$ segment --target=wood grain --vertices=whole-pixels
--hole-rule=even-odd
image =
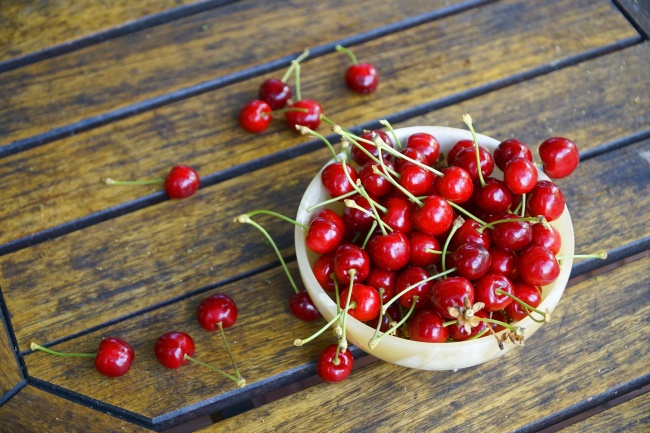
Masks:
[[[130,34],[2,74],[3,85],[0,91],[0,99],[7,101],[0,108],[0,144],[5,144],[74,122],[166,93],[220,77],[303,51],[305,47],[314,47],[399,21],[408,17],[462,2],[458,0],[372,2],[368,0],[342,3],[332,0],[315,2],[300,0],[289,3],[279,0],[261,2],[249,0],[237,2]]]
[[[150,430],[128,422],[117,419],[112,416],[89,407],[77,404],[31,386],[27,386],[0,408],[0,421],[3,431],[12,432],[37,433],[45,432],[56,433],[98,433],[149,432]]]
[[[588,431],[607,431],[613,433],[639,433],[646,432],[650,423],[650,393],[646,393],[633,399],[620,404],[589,417],[561,430],[561,433],[576,433]]]
[[[130,342],[136,352],[136,359],[127,375],[118,379],[105,378],[96,372],[92,363],[87,359],[64,359],[41,353],[32,353],[24,357],[30,376],[80,394],[84,396],[146,417],[157,429],[169,422],[175,423],[230,406],[293,381],[315,374],[315,360],[320,349],[318,344],[299,347],[293,347],[293,339],[308,337],[326,323],[322,320],[306,324],[292,316],[288,309],[288,300],[292,290],[282,269],[275,269],[192,297],[55,346],[56,351],[94,351],[102,337],[116,335]],[[234,372],[218,331],[210,333],[201,328],[196,319],[196,308],[202,299],[214,293],[228,294],[240,306],[236,324],[225,331],[238,366],[247,383],[246,388],[239,389],[231,381],[217,373],[191,363],[176,370],[167,370],[159,364],[153,353],[154,341],[164,332],[177,330],[189,333],[196,343],[195,357],[225,370],[231,374]],[[298,274],[297,265],[292,264],[290,269],[295,278]]]
[[[98,180],[103,177],[134,179],[165,176],[171,166],[180,163],[192,165],[203,175],[218,173],[240,164],[252,163],[272,154],[296,148],[309,140],[288,130],[283,122],[274,122],[266,133],[256,136],[243,132],[237,125],[236,113],[255,93],[259,80],[253,79],[152,111],[0,160],[0,175],[6,183],[6,192],[0,198],[0,243],[15,240],[103,210],[156,191],[159,187],[107,187]],[[629,29],[614,28],[608,33],[610,21],[596,18],[609,15],[597,8],[590,17],[579,4],[558,2],[537,8],[526,8],[517,3],[505,2],[484,7],[482,13],[470,11],[355,47],[359,57],[372,58],[383,72],[382,86],[374,96],[360,97],[346,90],[339,76],[347,61],[337,53],[308,61],[304,66],[304,93],[318,98],[331,118],[346,126],[371,122],[411,107],[462,94],[469,87],[487,84],[492,80],[546,64],[629,35]],[[448,124],[462,128],[461,115],[469,111],[476,119],[477,128],[498,138],[515,134],[532,143],[551,134],[551,130],[574,138],[582,150],[646,129],[650,103],[643,95],[650,70],[648,47],[644,44],[511,87],[468,100],[463,104],[412,118],[396,126],[415,124]],[[601,85],[613,74],[621,78],[606,86]],[[525,15],[519,20],[508,20],[514,11]],[[567,21],[558,27],[556,15]],[[582,39],[574,38],[575,31],[586,36]],[[543,106],[543,116],[532,115]],[[442,54],[456,50],[457,54]]]
[[[4,318],[0,316],[0,364],[3,368],[0,368],[0,399],[22,381],[22,375],[16,359],[14,348],[10,342],[5,323]]]
[[[255,209],[270,209],[286,215],[293,215],[306,185],[329,156],[324,149],[199,191],[197,195],[185,201],[168,201],[2,257],[0,268],[2,287],[20,349],[25,350],[31,341],[50,342],[188,293],[268,265],[276,260],[272,251],[255,229],[232,222],[233,216]],[[577,253],[589,253],[616,248],[649,235],[646,212],[650,204],[650,180],[637,175],[647,169],[647,160],[641,155],[650,145],[648,141],[586,160],[562,186],[573,217]],[[291,250],[293,229],[288,223],[268,217],[259,219],[287,255]],[[625,209],[625,219],[621,219],[621,209]],[[592,173],[604,173],[595,178]]]
[[[132,21],[185,4],[192,3],[194,0],[167,0],[161,1],[151,0],[133,3],[125,0],[106,2],[87,0],[78,1],[62,0],[51,2],[3,0],[0,16],[0,62],[75,40],[114,27],[124,25]]]
[[[372,431],[449,431],[461,428],[465,431],[479,431],[487,425],[498,431],[511,431],[552,416],[557,412],[641,376],[648,376],[650,357],[641,328],[650,309],[649,277],[646,271],[650,265],[650,258],[646,257],[601,276],[599,280],[591,279],[567,289],[550,322],[534,335],[522,350],[510,352],[505,358],[473,368],[451,372],[425,372],[407,369],[381,362],[372,364],[356,371],[344,382],[337,384],[321,384],[201,430],[202,433],[221,431],[237,431],[238,426],[245,426],[248,432],[304,430],[317,432]],[[628,299],[636,299],[635,307],[643,314],[630,317],[620,312],[628,309]]]

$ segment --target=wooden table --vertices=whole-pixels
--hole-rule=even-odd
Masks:
[[[650,119],[650,7],[642,0],[519,0],[303,1],[130,1],[22,2],[8,0],[0,4],[0,179],[0,282],[3,331],[0,335],[0,428],[1,432],[226,431],[551,431],[647,431],[650,418],[648,328],[650,312]],[[237,126],[237,113],[256,93],[263,79],[280,76],[305,47],[312,53],[302,65],[302,96],[319,100],[328,117],[351,129],[377,128],[382,118],[396,126],[443,125],[464,128],[461,115],[471,113],[478,131],[501,140],[516,137],[535,147],[548,136],[570,136],[581,149],[581,165],[571,177],[560,180],[575,226],[576,252],[608,251],[609,259],[576,261],[570,283],[552,319],[523,347],[496,361],[460,371],[423,372],[380,362],[356,349],[356,367],[349,379],[337,385],[321,383],[315,377],[315,361],[326,338],[297,349],[292,339],[312,334],[324,322],[302,323],[289,314],[286,300],[292,291],[271,248],[252,227],[232,222],[235,215],[262,207],[293,216],[305,186],[330,155],[320,141],[300,136],[278,120],[259,136],[247,133]],[[195,320],[195,308],[202,298],[220,291],[238,301],[240,319],[226,332],[248,386],[239,389],[222,376],[195,365],[169,371],[158,364],[151,349],[158,335],[169,330],[183,330],[195,337],[197,359],[227,368],[229,360],[218,335],[203,331]],[[87,359],[55,357],[30,351],[31,341],[62,351],[92,352],[108,334],[124,338],[134,346],[137,357],[129,374],[116,380],[100,376]],[[107,176],[132,179],[164,176],[174,164],[188,164],[200,171],[201,189],[185,200],[169,200],[159,186],[109,187],[99,180]],[[347,91],[342,76],[350,60],[334,49],[337,43],[352,48],[360,60],[373,62],[382,74],[379,90],[363,97]],[[293,275],[298,276],[293,247],[293,226],[264,216],[259,220],[276,239]]]

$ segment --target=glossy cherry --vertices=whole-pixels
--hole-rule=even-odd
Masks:
[[[504,168],[504,181],[512,193],[519,195],[529,193],[536,186],[538,179],[538,173],[536,168],[532,162],[524,158],[516,157],[507,162]]]
[[[416,196],[422,196],[427,194],[431,190],[435,177],[431,171],[411,163],[408,163],[401,166],[399,170],[400,178],[398,183],[413,195]]]
[[[485,304],[484,309],[491,312],[502,310],[512,302],[513,299],[504,294],[497,293],[497,288],[512,295],[515,291],[511,281],[502,274],[488,273],[474,282],[475,298],[476,302],[482,302]]]
[[[440,143],[433,135],[421,132],[419,133],[414,133],[408,137],[405,147],[415,149],[425,156],[427,165],[431,166],[436,163],[440,152]]]
[[[405,308],[409,308],[413,305],[414,299],[417,295],[418,298],[415,305],[415,309],[422,309],[429,305],[429,295],[434,281],[430,281],[422,282],[430,276],[423,267],[411,266],[398,273],[395,290],[396,294],[400,294],[405,290],[411,287],[407,292],[403,294],[398,298],[398,302]]]
[[[436,311],[444,317],[453,319],[448,310],[449,308],[463,306],[464,304],[464,297],[468,299],[470,304],[474,304],[474,288],[469,280],[463,277],[458,276],[444,279],[436,283],[433,287],[431,293],[431,300]]]
[[[353,356],[349,349],[341,350],[340,351],[337,344],[330,344],[323,349],[317,361],[317,374],[324,382],[336,383],[345,380],[351,373],[354,362]]]
[[[377,70],[373,64],[369,63],[359,63],[357,60],[355,55],[348,49],[339,45],[335,49],[345,52],[350,58],[353,64],[347,68],[345,75],[345,81],[348,88],[353,91],[358,93],[365,94],[374,92],[378,86],[379,82],[379,75]]]
[[[403,233],[407,235],[411,233],[413,229],[413,214],[414,208],[412,203],[404,197],[398,196],[391,196],[384,200],[383,205],[386,209],[386,213],[381,216],[381,220],[394,230]]]
[[[307,322],[311,322],[321,318],[321,314],[314,304],[311,298],[305,288],[301,288],[298,293],[293,293],[289,299],[289,309],[294,316],[300,320]]]
[[[441,258],[441,254],[432,252],[430,251],[441,251],[441,247],[440,243],[436,237],[419,231],[415,231],[410,234],[410,265],[426,268],[439,262]]]
[[[475,182],[479,180],[476,152],[475,146],[470,148],[463,149],[457,153],[454,159],[454,165],[463,168]],[[479,146],[479,153],[481,172],[484,178],[491,175],[494,169],[494,161],[492,156],[486,148]]]
[[[451,228],[455,215],[452,208],[443,197],[436,195],[428,195],[423,201],[423,206],[414,213],[413,220],[416,227],[423,232],[434,236],[441,235]]]
[[[523,250],[518,257],[517,269],[519,277],[523,282],[533,286],[543,286],[552,283],[559,276],[560,268],[557,260],[553,254],[546,247],[538,245],[531,245]]]
[[[514,283],[514,296],[518,299],[535,308],[539,306],[542,300],[542,295],[539,288],[523,283]],[[514,321],[518,321],[528,316],[528,313],[522,305],[515,301],[506,307],[505,311],[509,318]]]
[[[370,259],[366,251],[354,244],[347,243],[340,246],[336,251],[334,261],[334,273],[339,283],[345,285],[349,284],[351,279],[350,270],[354,268],[355,272],[353,278],[355,282],[363,282],[370,272]]]
[[[353,207],[346,205],[343,214],[343,221],[348,229],[353,232],[367,232],[371,227],[374,221],[372,213],[367,213],[372,211],[369,201],[364,196],[357,194],[346,200],[347,204],[349,199],[355,203],[355,207]],[[361,209],[357,208],[356,206],[360,207]],[[368,212],[360,210],[363,209]]]
[[[517,254],[513,251],[507,250],[492,246],[489,250],[491,258],[490,268],[489,272],[502,274],[512,281],[517,277]]]
[[[550,225],[534,224],[532,227],[532,238],[531,245],[542,245],[549,249],[549,251],[555,255],[557,255],[560,251],[562,243],[561,236],[558,230],[554,227]]]
[[[312,267],[313,274],[323,289],[328,292],[335,292],[335,287],[334,280],[332,277],[334,273],[334,252],[320,255],[315,261]]]
[[[454,144],[450,150],[447,155],[447,165],[454,165],[456,156],[459,152],[465,149],[470,148],[474,149],[475,145],[474,140],[464,139],[465,140],[460,140]]]
[[[472,219],[466,219],[460,227],[453,234],[450,244],[451,249],[453,250],[466,243],[474,243],[482,245],[486,248],[489,249],[491,245],[491,241],[490,230],[479,230],[483,225]]]
[[[487,248],[482,245],[473,243],[466,243],[457,248],[454,252],[453,257],[453,261],[457,269],[458,274],[470,280],[474,280],[484,275],[489,270],[491,262],[491,257]]]
[[[560,137],[554,137],[546,140],[540,144],[539,151],[539,155],[543,162],[543,167],[546,174],[553,179],[562,178],[571,174],[578,166],[580,157],[578,149],[574,142],[566,138]]]
[[[393,186],[384,176],[375,173],[373,167],[377,167],[381,171],[379,164],[369,161],[363,165],[359,171],[359,178],[366,191],[373,197],[380,198],[390,194],[393,190]],[[385,164],[388,170],[393,169],[392,164],[386,160]]]
[[[396,272],[385,270],[375,266],[376,267],[372,267],[364,283],[375,288],[379,292],[381,292],[383,303],[387,303],[395,295],[395,287],[397,275]]]
[[[349,287],[343,290],[340,295],[340,307],[345,308],[349,295],[350,300],[350,305],[354,304],[354,307],[348,310],[348,314],[358,320],[363,322],[375,319],[379,315],[381,304],[379,292],[373,287],[365,284],[357,283],[352,285],[352,293],[349,294]]]
[[[494,246],[504,249],[515,251],[521,250],[532,242],[532,226],[530,222],[521,220],[517,215],[511,214],[506,214],[499,217],[499,220],[513,220],[497,223],[493,226],[492,235],[492,241]]]
[[[353,160],[354,161],[361,166],[372,160],[368,155],[368,153],[378,159],[379,152],[377,147],[374,143],[373,134],[377,135],[382,141],[392,147],[393,145],[391,138],[385,131],[379,130],[367,130],[358,138],[360,138],[351,148],[350,153]],[[381,153],[386,156],[385,152]]]
[[[440,314],[432,309],[425,309],[417,312],[410,318],[408,327],[410,337],[413,341],[417,341],[435,343],[441,343],[446,341],[449,335],[449,332],[447,328],[443,326],[443,319]]]
[[[178,165],[173,167],[164,182],[164,187],[167,194],[170,198],[176,199],[180,199],[188,197],[194,194],[200,185],[200,179],[198,173],[191,167],[184,165]]]
[[[208,331],[214,331],[220,328],[226,329],[234,325],[238,316],[238,309],[233,299],[229,296],[225,294],[214,294],[202,300],[197,309],[197,318],[201,326]]]
[[[485,330],[489,324],[481,320],[478,325],[470,328],[469,333],[464,326],[460,326],[456,323],[451,324],[446,328],[448,329],[450,338],[456,341],[464,341],[474,337]],[[474,316],[481,318],[489,318],[489,315],[484,310],[480,310],[476,312],[475,311]]]
[[[247,131],[254,133],[259,133],[265,131],[273,118],[271,114],[272,110],[267,102],[260,100],[253,100],[244,106],[240,112],[238,120],[241,127]]]
[[[343,164],[335,162],[326,166],[321,173],[321,182],[331,197],[335,198],[348,193],[354,190],[354,187],[348,179],[348,175],[352,181],[355,182],[358,178],[357,172],[349,164],[345,164],[346,169],[343,168]],[[346,170],[348,174],[346,176]]]
[[[334,251],[341,243],[344,237],[345,231],[345,227],[342,220],[340,225],[325,217],[321,216],[317,216],[310,223],[307,236],[305,242],[307,247],[312,251],[318,254],[325,254]]]
[[[259,91],[259,99],[265,102],[270,106],[271,110],[278,110],[285,107],[292,96],[292,91],[289,85],[281,80],[272,78],[265,81],[261,84]]]
[[[565,199],[563,194],[559,187],[551,181],[541,180],[537,184],[535,188],[529,193],[526,205],[531,216],[544,216],[548,222],[558,219],[563,213],[565,206]]]
[[[463,203],[467,201],[472,197],[473,189],[473,182],[471,177],[465,169],[457,166],[451,166],[442,170],[443,176],[438,176],[435,180],[435,189],[437,193],[446,199],[457,204]]]
[[[474,194],[474,203],[484,212],[491,214],[502,214],[507,212],[511,207],[513,200],[512,194],[503,181],[492,177],[484,178],[485,182],[484,188],[478,184],[475,185]]]
[[[164,366],[171,369],[176,369],[190,361],[185,356],[193,356],[195,348],[194,342],[190,335],[186,333],[177,331],[172,331],[162,334],[156,341],[154,347],[154,353],[159,362]]]
[[[524,158],[531,162],[533,160],[531,151],[528,145],[516,139],[509,139],[500,143],[495,150],[493,156],[496,166],[503,171],[507,162],[512,159],[518,157]]]
[[[296,125],[305,126],[313,130],[317,129],[320,124],[323,111],[321,106],[317,101],[310,99],[302,99],[291,104],[285,113],[285,118],[287,123],[291,129],[296,130]]]
[[[391,233],[375,235],[371,237],[367,245],[367,251],[373,263],[377,266],[388,271],[396,271],[404,267],[409,263],[410,257],[410,243],[406,234],[397,231]]]

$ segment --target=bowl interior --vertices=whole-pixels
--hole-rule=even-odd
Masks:
[[[439,343],[427,343],[413,341],[393,336],[386,336],[376,348],[370,349],[368,344],[375,330],[350,316],[347,321],[347,335],[349,342],[380,359],[406,367],[427,370],[453,370],[477,365],[505,354],[515,346],[507,343],[501,351],[494,338],[486,337],[471,341]],[[295,233],[295,245],[298,263],[303,282],[314,303],[326,320],[332,319],[337,313],[336,305],[328,293],[323,290],[313,274],[311,266],[318,256],[307,249],[304,242],[308,231],[296,226]],[[395,130],[397,136],[403,144],[411,134],[418,132],[426,132],[436,137],[441,144],[441,153],[446,154],[456,142],[462,139],[473,139],[470,131],[446,127],[423,126],[403,128]],[[321,183],[319,171],[313,179],[304,194],[297,212],[297,221],[308,226],[314,214],[322,207],[308,212],[306,208],[330,198]],[[538,309],[553,311],[560,299],[567,284],[572,264],[572,259],[564,259],[561,263],[560,274],[554,283],[543,287],[543,300]],[[561,218],[549,223],[559,230],[562,240],[562,247],[558,255],[574,255],[574,237],[571,219],[566,206]],[[520,321],[519,325],[525,328],[525,338],[528,339],[542,325],[527,317]],[[478,143],[493,152],[500,141],[478,134]],[[327,206],[341,213],[343,204],[337,203]],[[503,174],[496,167],[492,176],[499,177]],[[540,170],[539,180],[549,178]]]

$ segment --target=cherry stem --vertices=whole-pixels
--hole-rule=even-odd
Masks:
[[[491,323],[499,325],[512,331],[515,331],[519,328],[516,326],[514,326],[504,322],[495,319],[479,317],[478,316],[474,316],[474,317],[478,317],[479,320],[487,323]],[[487,327],[491,328],[491,325]]]
[[[377,220],[373,220],[372,224],[362,244],[361,248],[365,250],[366,246],[378,224],[377,225]],[[386,233],[382,226],[381,226],[383,234],[385,235]]]
[[[304,339],[298,339],[294,340],[294,346],[302,346],[307,343],[308,343],[320,335],[338,320],[342,314],[344,310],[341,310],[324,326],[310,336]]]
[[[363,146],[360,143],[360,141],[365,142],[369,144],[375,145],[375,143],[369,140],[364,139],[355,135],[348,131],[344,130],[338,125],[332,123],[332,130],[339,135],[353,144],[371,160],[378,165],[382,164],[382,158],[375,156]],[[385,171],[390,172],[394,177],[399,177],[399,174],[395,171],[386,167],[385,166]],[[378,148],[378,150],[381,156],[381,149]]]
[[[379,334],[382,322],[385,315],[383,308],[384,306],[383,299],[383,295],[385,291],[383,287],[381,287],[378,289],[380,304],[380,311],[378,320],[375,331],[370,341],[372,342],[378,335]]]
[[[373,336],[371,340],[369,341],[368,346],[370,349],[374,349],[386,335],[389,335],[396,330],[405,323],[412,314],[415,309],[416,304],[420,296],[415,295],[412,300],[412,303],[407,313],[403,316],[401,320],[395,324],[385,333],[379,336]]]
[[[235,218],[235,221],[242,223],[246,223],[251,225],[255,227],[262,232],[272,246],[276,253],[295,293],[298,294],[299,290],[294,281],[282,256],[277,246],[270,235],[268,233],[263,227],[254,221],[246,214],[243,214]]]
[[[158,184],[164,182],[165,178],[160,178],[141,180],[130,180],[132,181],[117,180],[110,178],[105,178],[101,180],[108,185],[147,185]]]
[[[332,145],[326,137],[319,133],[303,125],[298,125],[298,123],[295,127],[297,131],[304,135],[311,135],[321,139],[325,143],[332,153],[335,161],[338,157],[337,153]]]
[[[463,115],[463,120],[466,124],[470,130],[472,135],[475,146],[476,156],[477,162],[478,176],[483,189],[486,185],[483,176],[481,167],[480,158],[478,139],[473,127],[472,122],[472,117],[468,114]]]
[[[521,195],[521,203],[520,201],[521,208],[521,212],[520,214],[523,219],[525,217],[526,201],[526,193],[525,193]]]
[[[426,253],[442,255],[443,253],[444,252],[432,249],[425,249],[425,251]]]
[[[291,62],[291,64],[280,81],[284,83],[286,83],[295,69],[294,61],[297,65],[298,64],[308,57],[310,52],[309,53],[309,49],[305,49],[298,57]]]
[[[550,321],[550,312],[548,311],[545,312],[535,308],[524,301],[509,293],[501,289],[496,289],[495,292],[496,294],[505,295],[510,298],[514,301],[518,303],[521,307],[525,309],[529,317],[533,320],[539,323],[544,323]],[[544,318],[540,320],[532,316],[531,311],[540,315]]]
[[[423,202],[416,197],[405,188],[401,185],[395,179],[390,176],[386,174],[381,172],[376,166],[372,166],[373,173],[381,176],[384,178],[405,195],[413,202],[417,204],[417,205],[421,207],[423,206]],[[382,166],[383,168],[383,163]]]
[[[353,52],[349,49],[341,45],[336,45],[335,49],[337,50],[335,51],[343,52],[348,55],[354,65],[358,64],[358,61],[356,57]]]
[[[238,369],[235,359],[225,335],[222,322],[219,322],[218,325],[222,338],[228,354],[231,360],[231,362],[237,378],[241,378],[242,377]]]
[[[378,121],[380,122],[379,123],[384,126],[388,128],[392,135],[398,148],[398,149],[402,150],[403,148],[401,143],[394,129],[387,119],[383,119]]]
[[[543,216],[539,215],[541,216],[535,217],[527,217],[504,219],[496,220],[489,223],[484,223],[483,226],[476,229],[477,233],[482,233],[486,228],[493,229],[495,225],[508,222],[534,222],[544,224],[548,224]]]
[[[453,272],[458,268],[455,267],[448,270],[434,275],[426,278],[422,280],[407,287],[392,298],[385,304],[382,310],[382,313],[386,313],[387,309],[398,299],[405,294],[414,288],[420,285]]]
[[[376,215],[372,210],[368,210],[358,205],[353,199],[347,199],[343,201],[347,207],[355,209],[373,218],[375,223],[378,223],[383,234],[385,235],[387,234],[386,229],[387,227],[392,233],[393,228],[389,226]],[[372,204],[371,207],[372,209]]]
[[[184,359],[213,370],[221,374],[225,377],[229,379],[238,384],[239,388],[245,386],[245,380],[242,378],[233,376],[221,369],[192,357],[184,353]]]
[[[594,254],[581,254],[577,255],[561,256],[556,256],[556,260],[561,260],[569,258],[576,259],[586,259],[595,258],[603,260],[605,260],[608,256],[607,252],[602,251]]]
[[[310,228],[309,227],[290,218],[276,212],[268,210],[260,209],[262,210],[256,210],[249,212],[246,214],[249,218],[259,214],[264,214],[274,216],[279,218],[294,225],[298,226],[306,230]]]
[[[96,353],[78,353],[60,352],[44,347],[32,342],[30,345],[30,349],[34,351],[39,350],[47,353],[53,355],[67,357],[86,357],[84,358],[96,357]]]
[[[475,216],[457,204],[451,201],[447,200],[448,204],[458,211],[462,213],[471,219],[472,219],[482,225],[488,224],[484,221]]]
[[[491,330],[491,327],[489,326],[487,327],[475,335],[469,338],[468,340],[475,340],[479,338],[480,338]]]
[[[446,270],[446,260],[445,260],[447,252],[448,247],[451,240],[456,231],[463,225],[464,221],[462,217],[458,216],[454,221],[451,229],[448,235],[442,250],[442,257],[441,264],[443,272]]]
[[[344,311],[345,311],[341,325],[342,329],[342,336],[338,346],[339,349],[343,350],[347,350],[346,328],[348,315],[349,310],[356,307],[356,303],[351,303],[351,299],[353,290],[354,282],[354,278],[356,274],[356,269],[353,268],[348,271],[348,273],[350,280],[346,302]],[[338,351],[337,356],[338,358]]]
[[[307,208],[306,209],[307,212],[311,212],[315,209],[319,207],[325,206],[332,203],[340,202],[341,200],[355,195],[358,192],[355,190],[349,192],[333,198],[315,204]]]
[[[373,135],[374,140],[373,143],[379,148],[383,149],[388,153],[398,158],[400,158],[406,161],[414,164],[418,166],[435,174],[440,177],[444,177],[443,173],[421,162],[411,158],[403,154],[390,146],[383,141],[377,134]]]
[[[299,63],[295,60],[292,61],[292,66],[294,66],[295,74],[295,83],[296,97],[298,101],[302,99],[301,95],[300,82],[300,76],[301,68]]]

